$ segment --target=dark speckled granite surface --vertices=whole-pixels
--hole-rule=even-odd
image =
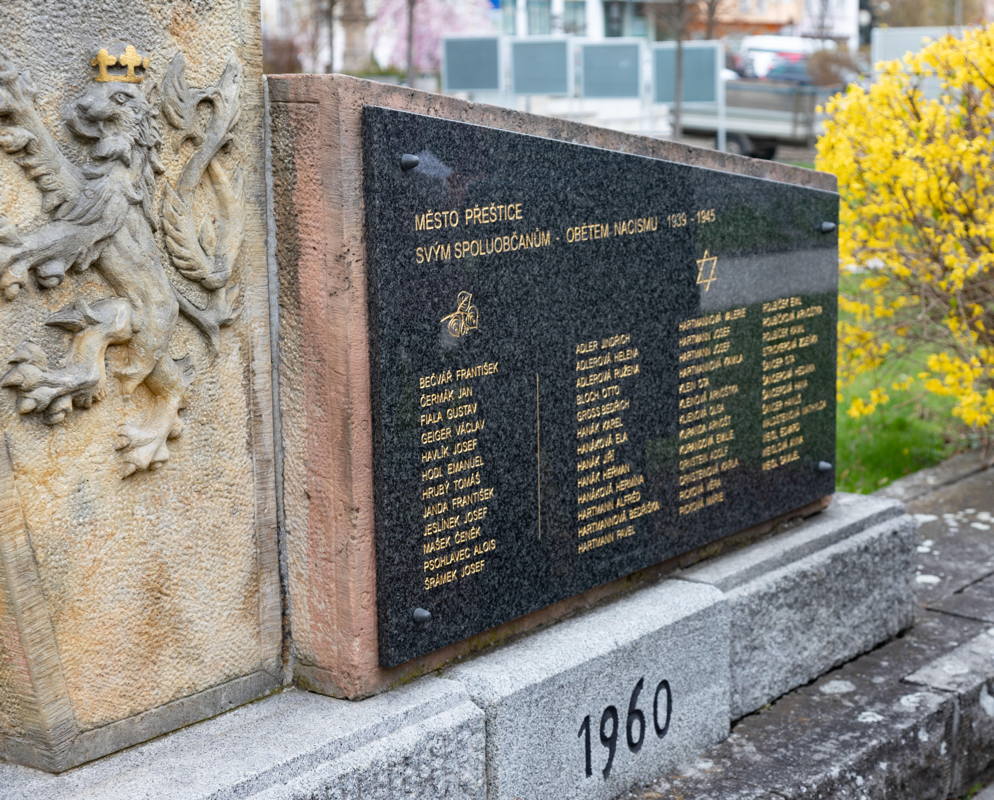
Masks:
[[[392,666],[561,599],[806,505],[834,491],[834,473],[818,464],[834,460],[834,398],[837,261],[835,232],[821,232],[822,221],[837,221],[837,196],[833,193],[369,106],[364,121],[373,385],[378,599],[381,665]],[[418,155],[417,167],[402,168],[401,154]]]

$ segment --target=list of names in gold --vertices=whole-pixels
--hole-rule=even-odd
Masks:
[[[810,379],[817,369],[811,348],[819,343],[819,335],[810,330],[809,322],[825,313],[822,305],[809,303],[799,296],[791,296],[762,303],[762,470],[769,472],[800,460],[800,448],[805,442],[805,417],[826,409],[827,400],[809,400]]]
[[[578,343],[575,347],[575,385],[577,520],[577,551],[581,555],[636,535],[634,520],[659,512],[661,503],[645,496],[646,477],[632,465],[631,455],[634,444],[625,425],[626,412],[631,409],[631,389],[641,376],[640,352],[629,333],[620,333]]]
[[[678,326],[678,499],[678,515],[685,518],[727,501],[724,484],[726,474],[740,467],[740,459],[731,452],[736,436],[736,421],[730,409],[730,401],[741,392],[740,384],[729,379],[729,373],[744,362],[744,353],[735,349],[733,343],[743,341],[739,333],[748,320],[748,308],[738,307],[682,321]]]
[[[497,538],[488,535],[488,515],[496,494],[482,447],[489,433],[478,390],[481,382],[493,380],[500,372],[500,362],[488,361],[462,368],[444,370],[421,376],[418,381],[420,413],[419,423],[422,518],[421,538],[423,591],[427,592],[480,574],[487,569],[487,560],[497,549]]]

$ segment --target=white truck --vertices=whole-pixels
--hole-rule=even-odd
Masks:
[[[779,143],[811,147],[823,128],[823,121],[816,110],[840,87],[822,87],[758,80],[743,80],[725,81],[725,110],[726,151],[766,159],[774,158]],[[704,107],[685,106],[682,113],[682,128],[686,133],[717,134],[719,115],[715,106]]]

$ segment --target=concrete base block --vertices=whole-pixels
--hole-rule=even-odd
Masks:
[[[0,764],[0,796],[5,800],[213,800],[248,798],[255,800],[377,800],[442,800],[485,800],[484,718],[459,684],[428,677],[391,693],[359,702],[342,701],[298,691],[285,692],[157,740],[57,776],[14,765]]]
[[[702,585],[670,579],[448,670],[445,677],[463,684],[486,715],[489,800],[584,799],[611,798],[627,788],[687,761],[706,747],[723,739],[728,734],[728,615],[720,590]]]
[[[733,720],[760,708],[765,704],[880,643],[912,624],[914,605],[911,582],[914,573],[916,539],[914,521],[895,500],[840,494],[825,512],[787,532],[681,573],[682,578],[711,585],[725,592],[731,618],[731,710]]]

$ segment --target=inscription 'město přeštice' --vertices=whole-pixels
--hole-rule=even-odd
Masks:
[[[375,491],[380,662],[389,667],[572,595],[806,505],[833,492],[837,238],[821,226],[838,218],[834,193],[369,106],[364,113],[365,179],[373,380]]]

